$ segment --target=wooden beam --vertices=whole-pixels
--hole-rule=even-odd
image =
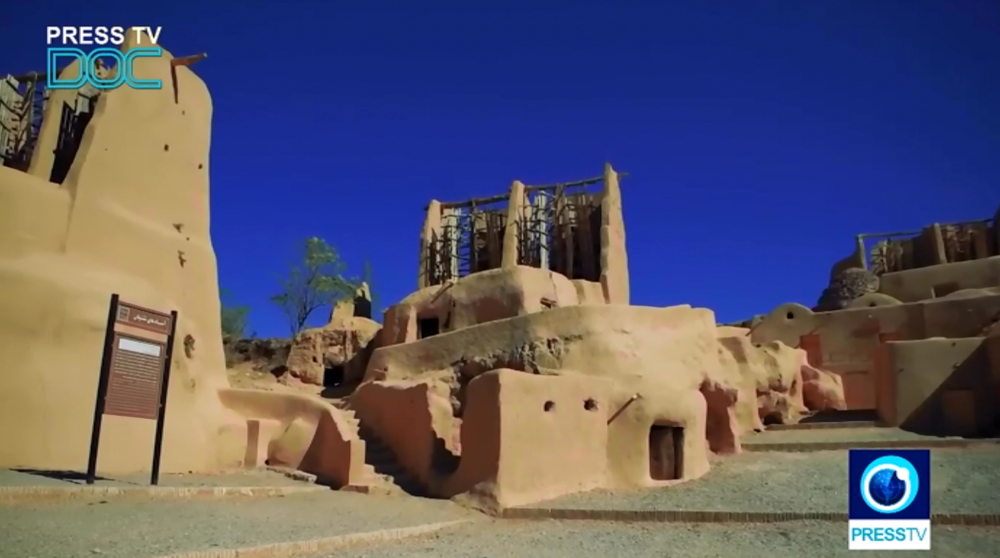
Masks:
[[[922,234],[923,231],[913,231],[911,232],[875,233],[865,233],[857,236],[860,239],[875,238],[889,238],[903,236],[914,236]],[[940,224],[941,227],[955,227],[978,224],[982,223],[987,224],[991,223],[994,219],[988,219],[976,220],[952,223]]]
[[[45,80],[47,76],[47,72],[28,72],[28,73],[11,77],[19,82],[28,82],[41,80]]]
[[[529,186],[525,187],[526,191],[535,191],[563,189],[594,184],[604,181],[604,176],[602,176],[570,182],[551,184],[552,185]],[[628,173],[623,172],[618,174],[619,178],[628,176]]]
[[[181,66],[188,67],[201,61],[207,58],[207,53],[202,53],[171,59],[171,66],[174,67]]]
[[[525,191],[530,192],[556,190],[564,190],[569,188],[599,183],[605,178],[603,176],[569,182],[537,186],[525,186]],[[459,208],[470,207],[474,205],[484,205],[509,200],[509,194],[504,194],[481,198],[474,198],[465,201],[441,203],[441,208]],[[628,173],[618,173],[619,179],[628,176]]]
[[[474,207],[478,205],[484,205],[498,202],[508,200],[510,194],[505,194],[503,195],[499,195],[483,198],[475,198],[460,202],[453,202],[441,203],[441,208],[457,208]]]

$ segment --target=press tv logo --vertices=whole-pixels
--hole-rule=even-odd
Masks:
[[[49,46],[47,50],[46,87],[50,89],[78,89],[88,86],[101,90],[115,89],[123,85],[136,89],[162,89],[162,80],[142,79],[134,75],[133,63],[138,58],[162,56],[163,50],[157,46],[162,27],[134,27],[127,30],[123,27],[49,26],[46,30],[46,44],[51,46],[55,40],[64,46],[58,47]],[[59,79],[59,70],[74,61],[79,61],[79,72],[75,78]],[[135,33],[136,44],[150,44],[155,46],[133,48],[123,52],[120,48],[125,42],[127,32]],[[100,45],[89,52],[75,46],[71,47],[66,45]],[[102,62],[107,58],[114,63],[109,67]],[[101,46],[110,44],[120,47]]]
[[[931,548],[930,527],[930,450],[849,450],[849,550],[927,550]]]

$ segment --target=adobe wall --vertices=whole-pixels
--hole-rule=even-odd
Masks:
[[[245,417],[253,417],[245,437],[228,436],[222,439],[240,451],[245,465],[259,467],[267,463],[299,470],[315,475],[325,484],[336,487],[366,482],[364,442],[357,436],[357,428],[337,408],[314,396],[296,393],[280,393],[249,389],[224,389],[219,391],[219,397],[223,405]]]
[[[997,434],[1000,423],[1000,378],[995,361],[991,364],[989,349],[985,338],[965,338],[961,339],[933,339],[890,342],[885,344],[878,372],[881,387],[884,394],[879,409],[881,418],[888,424],[896,424],[907,430],[928,435],[953,436],[971,436]]]
[[[391,307],[384,313],[382,336],[382,344],[389,345],[412,342],[418,339],[418,323],[420,319],[437,318],[443,333],[497,320],[544,311],[543,298],[560,306],[571,306],[579,304],[578,286],[559,273],[526,266],[514,266],[475,273],[451,283],[424,288]]]
[[[893,297],[903,302],[914,302],[935,298],[935,287],[954,283],[955,289],[975,289],[1000,287],[1000,256],[995,256],[990,258],[932,266],[883,274],[880,278],[879,292]]]
[[[779,341],[793,347],[799,347],[801,335],[818,334],[822,341],[822,357],[820,361],[809,363],[832,370],[871,366],[872,351],[877,345],[879,333],[898,335],[897,339],[922,339],[930,337],[958,338],[978,335],[1000,311],[1000,294],[971,298],[944,298],[915,303],[884,306],[853,308],[832,312],[816,313],[800,304],[788,303],[778,306],[753,328],[750,338],[756,343]]]
[[[605,301],[609,304],[621,304],[626,305],[630,303],[630,288],[626,242],[619,177],[610,164],[606,164],[604,172],[604,190],[601,202],[602,221],[601,232],[601,273],[600,282],[603,288]]]
[[[0,168],[0,395],[0,467],[81,470],[86,464],[110,293],[119,293],[124,301],[162,310],[178,309],[179,317],[166,417],[162,467],[163,472],[210,470],[243,462],[246,433],[245,421],[222,407],[216,390],[228,387],[220,334],[220,310],[215,256],[209,235],[208,159],[212,105],[206,85],[186,67],[175,68],[179,102],[174,103],[169,52],[161,59],[136,59],[139,74],[163,80],[164,90],[136,90],[126,87],[104,93],[64,185],[51,184],[40,160],[50,157],[51,134],[44,134],[30,174]],[[104,418],[99,471],[118,473],[150,469],[155,421],[108,416]],[[62,106],[50,101],[45,119],[46,127],[58,126]],[[186,357],[182,340],[189,335],[195,342],[194,354]]]
[[[632,395],[641,394],[611,426],[609,438],[609,484],[616,486],[649,486],[651,481],[646,457],[633,455],[644,446],[652,423],[685,427],[684,478],[696,478],[708,471],[708,452],[705,436],[706,401],[700,390],[705,372],[719,366],[714,316],[711,311],[684,306],[659,308],[606,305],[600,306],[570,306],[485,323],[410,343],[381,347],[374,352],[366,374],[366,381],[432,381],[451,385],[460,406],[465,410],[471,378],[498,368],[550,373],[576,373],[612,381],[613,393],[602,394],[612,409],[619,409]],[[407,430],[407,423],[395,423],[386,427]],[[397,434],[377,432],[385,440]],[[463,416],[463,434],[469,418]],[[470,450],[463,443],[463,456]]]
[[[606,395],[608,388],[595,379],[575,375],[559,376],[538,376],[501,368],[478,376],[469,385],[469,414],[463,424],[462,435],[463,459],[455,475],[445,483],[444,495],[451,496],[462,493],[484,500],[484,507],[507,507],[523,505],[605,486],[607,469],[609,432]],[[488,463],[483,457],[492,457],[496,463]]]
[[[392,449],[398,461],[414,478],[435,493],[439,493],[441,480],[454,471],[460,451],[458,436],[462,421],[453,417],[448,395],[435,391],[435,384],[420,382],[370,382],[361,385],[351,398],[351,407],[364,424]]]
[[[984,343],[990,361],[991,371],[994,383],[996,387],[996,395],[998,400],[1000,400],[1000,326],[994,326],[990,334],[985,339]]]

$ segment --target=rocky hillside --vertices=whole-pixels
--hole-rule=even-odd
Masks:
[[[241,339],[225,338],[224,349],[231,387],[271,390],[280,389],[278,379],[286,372],[286,364],[291,346],[291,340],[278,338],[266,339]]]

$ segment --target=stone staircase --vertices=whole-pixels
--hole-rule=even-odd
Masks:
[[[361,425],[358,432],[361,439],[365,441],[366,447],[365,463],[367,467],[371,467],[374,473],[384,483],[388,484],[391,491],[400,491],[409,495],[426,497],[428,495],[426,489],[417,479],[413,478],[398,461],[390,447],[383,442],[369,429]]]
[[[366,493],[391,494],[407,494],[413,496],[427,496],[426,488],[417,480],[412,477],[398,461],[390,447],[383,442],[368,428],[361,423],[354,410],[347,408],[339,408],[340,412],[348,424],[357,431],[359,438],[365,442],[365,470],[368,481],[363,484],[347,486],[344,490]]]

